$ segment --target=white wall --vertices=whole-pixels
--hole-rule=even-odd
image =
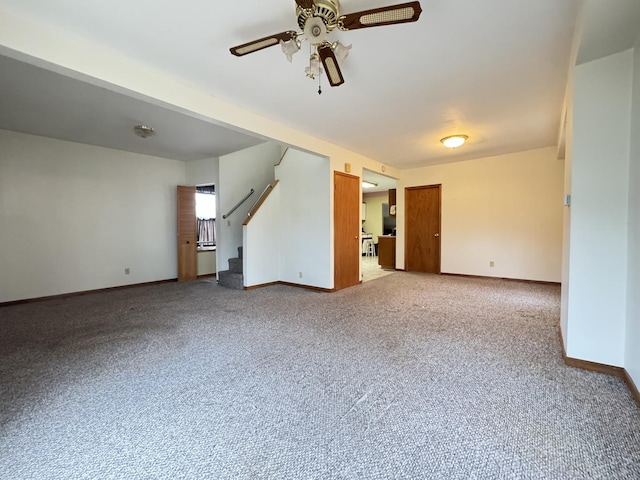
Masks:
[[[640,387],[640,254],[640,37],[634,50],[633,95],[631,129],[631,146],[629,183],[630,189],[629,194],[628,283],[627,293],[628,297],[626,331],[626,347],[625,368],[637,386]]]
[[[217,271],[228,270],[228,259],[237,257],[237,248],[243,244],[243,232],[242,225],[251,207],[256,201],[266,186],[274,180],[274,165],[279,161],[281,153],[280,145],[272,143],[263,144],[220,157],[219,162],[219,184],[217,191],[216,233],[217,237]],[[253,187],[254,194],[245,202],[227,219],[223,219],[223,215],[227,214]]]
[[[255,286],[278,281],[329,289],[334,287],[330,266],[331,246],[331,228],[330,193],[326,188],[325,180],[329,173],[329,163],[328,159],[290,148],[287,152],[281,164],[277,166],[275,175],[279,182],[244,230],[245,259],[244,263],[245,286]]]
[[[382,205],[383,203],[388,204],[388,192],[380,192],[366,195],[363,195],[363,202],[367,205],[366,216],[366,220],[363,225],[365,232],[373,234],[375,242],[376,244],[378,241],[377,237],[383,234],[383,216]]]
[[[206,159],[190,161],[186,163],[186,184],[193,186],[214,184],[217,188],[219,181],[219,158],[209,158],[211,159]]]
[[[0,302],[17,300],[145,282],[177,278],[176,210],[176,185],[185,183],[185,165],[181,162],[0,130],[0,295]],[[130,276],[123,273],[126,267],[130,268]]]
[[[276,176],[280,180],[281,228],[281,244],[280,281],[329,289],[333,288],[332,252],[333,236],[331,227],[332,209],[330,200],[333,189],[327,188],[327,179],[331,178],[329,160],[325,158],[290,148],[282,163],[277,167]]]
[[[571,357],[620,367],[624,364],[627,281],[627,266],[629,167],[631,120],[631,93],[633,52],[630,50],[576,67],[574,88],[572,174],[571,183],[572,193],[570,240],[567,340],[567,355]]]
[[[281,185],[277,184],[256,213],[243,230],[244,258],[243,256],[244,286],[249,287],[263,285],[279,281],[279,267],[282,254],[281,234],[281,225],[283,214],[281,210],[280,191]]]
[[[404,268],[404,191],[405,187],[435,184],[442,184],[441,269],[443,273],[450,273],[557,282],[561,280],[562,227],[563,161],[556,160],[556,148],[548,148],[457,163],[420,168],[403,171],[397,187],[397,268]],[[494,268],[489,267],[490,261],[494,262]]]

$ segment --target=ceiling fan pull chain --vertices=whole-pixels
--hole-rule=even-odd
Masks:
[[[320,95],[322,94],[321,83],[321,75],[319,75],[318,78],[319,87],[318,90],[318,94]]]

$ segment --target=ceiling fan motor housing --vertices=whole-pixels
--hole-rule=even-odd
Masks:
[[[296,7],[296,11],[299,27],[304,31],[308,19],[314,17],[320,18],[326,26],[328,31],[330,31],[337,26],[337,22],[339,17],[339,0],[315,0],[315,11],[313,12],[306,11],[299,6]]]

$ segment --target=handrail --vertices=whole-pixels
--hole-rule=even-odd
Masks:
[[[227,218],[238,208],[254,193],[254,189],[252,188],[248,194],[241,200],[225,215],[223,215],[223,219]]]
[[[247,212],[247,217],[251,217],[254,212],[253,211],[253,210],[256,206],[262,199],[265,194],[269,189],[273,188],[273,184],[268,184],[263,191],[259,197],[254,203],[249,210],[248,214]]]
[[[287,147],[282,154],[280,159],[278,163],[273,166],[279,166],[282,162],[284,158],[288,152],[289,151],[289,147]]]
[[[275,180],[274,182],[266,186],[261,195],[253,205],[249,211],[243,225],[247,225],[251,219],[255,216],[255,214],[259,209],[271,192],[279,182],[279,180]]]

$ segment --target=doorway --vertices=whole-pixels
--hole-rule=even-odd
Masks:
[[[209,184],[207,185],[198,185],[196,188],[196,207],[197,229],[197,270],[198,278],[216,276],[216,198],[215,185]]]
[[[381,237],[395,237],[395,216],[390,207],[390,200],[395,206],[396,179],[368,169],[363,168],[362,175],[362,200],[363,204],[362,223],[363,248],[361,265],[362,281],[365,282],[391,273],[395,267],[395,261],[393,261],[393,269],[381,267],[380,248]],[[373,256],[367,254],[371,253],[368,242],[363,239],[371,239],[374,245]],[[388,243],[389,238],[382,238],[383,244]],[[389,251],[383,248],[383,253]],[[384,261],[390,261],[386,257]]]
[[[178,281],[184,281],[196,280],[199,276],[206,276],[215,275],[216,266],[215,215],[215,188],[213,184],[203,186],[177,186],[177,211],[178,217],[177,222],[178,252]]]
[[[441,221],[441,184],[435,185],[405,188],[405,271],[411,271],[429,273],[441,273],[441,239],[440,235]]]

